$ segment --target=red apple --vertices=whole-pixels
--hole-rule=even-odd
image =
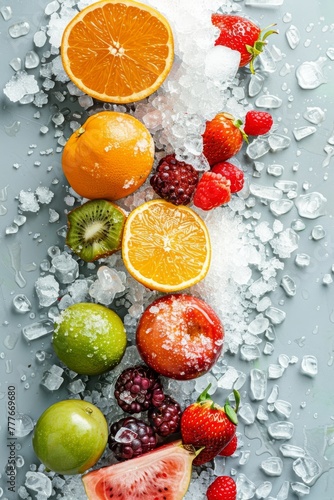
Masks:
[[[170,294],[157,299],[147,307],[140,319],[137,329],[136,338],[138,350],[145,363],[157,372],[164,376],[180,380],[186,380],[198,377],[209,371],[219,357],[223,346],[224,330],[220,320],[214,310],[203,300],[187,294]]]

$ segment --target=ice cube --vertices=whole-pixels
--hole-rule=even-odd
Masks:
[[[19,193],[19,206],[20,210],[24,211],[33,212],[38,212],[39,208],[40,208],[36,197],[34,193],[30,191],[26,191],[22,190]]]
[[[15,416],[15,429],[14,433],[15,437],[19,437],[18,438],[26,436],[32,432],[34,428],[34,423],[32,419],[29,415],[21,413],[17,413]]]
[[[41,472],[29,471],[26,474],[25,487],[34,492],[41,493],[47,498],[51,497],[52,491],[52,484],[51,479]]]
[[[318,371],[318,364],[317,359],[315,356],[311,355],[306,355],[302,357],[301,366],[301,372],[306,375],[310,377],[314,377],[317,375]]]
[[[252,369],[250,373],[250,386],[251,396],[252,400],[257,401],[263,400],[266,396],[267,386],[267,377],[266,373],[262,370],[258,369]]]
[[[291,422],[283,421],[279,421],[274,423],[273,423],[268,426],[268,432],[270,436],[274,439],[279,440],[288,440],[292,438],[294,431],[294,424]]]
[[[38,278],[35,283],[35,288],[39,301],[40,307],[47,307],[51,305],[56,302],[59,296],[59,291],[60,289],[59,284],[52,275],[46,275],[48,276]]]
[[[3,91],[8,98],[13,102],[17,102],[26,96],[36,94],[39,90],[38,84],[36,79],[34,75],[29,75],[24,71],[18,71],[6,84]]]
[[[79,273],[79,267],[78,263],[71,255],[65,252],[52,258],[52,265],[55,270],[55,276],[59,282],[59,283],[66,284],[72,283],[78,277]]]
[[[282,473],[283,469],[283,462],[281,458],[279,457],[269,457],[261,462],[261,468],[265,473],[266,475],[279,477]]]
[[[20,313],[24,314],[32,310],[32,305],[28,298],[23,294],[17,294],[13,299],[13,305],[15,310]]]
[[[30,30],[30,26],[28,22],[26,21],[21,21],[23,22],[16,23],[12,25],[8,28],[9,35],[13,38],[18,38],[24,36],[28,34]]]
[[[297,208],[298,212],[301,217],[304,217],[309,219],[313,219],[317,218],[326,214],[326,208],[327,200],[321,193],[317,192],[314,192],[303,195],[301,195],[296,199],[295,204]]]
[[[29,342],[49,334],[54,331],[54,326],[53,322],[49,319],[45,319],[30,324],[22,328],[22,333],[26,340]]]
[[[310,456],[301,457],[296,459],[293,463],[293,469],[296,475],[300,477],[306,485],[310,485],[314,484],[322,472],[322,468],[318,462],[314,458]]]
[[[239,68],[241,53],[237,51],[224,46],[217,45],[208,50],[205,61],[205,69],[204,69],[206,76],[214,80],[227,81],[233,80]]]

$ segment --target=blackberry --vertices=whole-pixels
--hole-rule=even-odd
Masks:
[[[120,407],[126,412],[132,414],[148,410],[150,406],[160,405],[164,398],[164,392],[158,376],[152,369],[143,365],[140,365],[126,369],[122,372],[116,381],[114,393],[116,399]]]
[[[165,437],[178,431],[180,427],[180,423],[181,417],[182,412],[179,403],[169,396],[165,396],[165,399],[159,407],[151,407],[148,412],[148,417],[151,424],[155,432],[161,436]]]
[[[156,193],[162,198],[176,205],[185,205],[189,204],[198,182],[199,176],[195,168],[191,165],[176,159],[174,154],[171,154],[160,160],[155,173],[150,179],[150,183]]]
[[[118,421],[111,425],[108,440],[109,447],[112,451],[117,459],[121,461],[134,458],[154,449],[157,444],[157,438],[152,427],[143,421],[134,417],[126,417]]]

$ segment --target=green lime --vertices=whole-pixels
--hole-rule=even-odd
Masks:
[[[102,412],[93,404],[80,400],[65,400],[54,404],[44,411],[36,423],[32,440],[33,448],[37,456],[46,468],[61,474],[75,474],[84,472],[93,466],[99,459],[103,453],[107,443],[108,435],[108,425]]]
[[[60,316],[57,320],[53,337],[53,345],[55,352],[61,361],[70,369],[80,374],[91,375],[97,375],[105,372],[111,369],[118,364],[121,360],[125,350],[127,341],[125,328],[121,319],[115,312],[102,305],[87,303],[79,303],[70,306],[62,312]]]

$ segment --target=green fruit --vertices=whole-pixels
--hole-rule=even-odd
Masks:
[[[105,417],[97,407],[85,401],[79,400],[66,400],[54,404],[44,411],[36,423],[32,440],[33,448],[37,456],[46,468],[61,474],[71,475],[84,472],[90,468],[98,461],[105,449],[108,437],[108,427]]]
[[[93,261],[111,254],[120,248],[122,239],[123,229],[126,218],[125,214],[117,205],[106,200],[91,200],[76,208],[68,214],[68,229],[66,241],[67,245],[81,258],[87,262]]]
[[[87,495],[90,500],[104,500],[108,498],[114,498],[118,500],[147,500],[151,499],[158,500],[180,500],[184,497],[189,485],[192,469],[192,462],[195,457],[195,453],[183,447],[180,441],[176,441],[136,458],[87,473],[82,478]]]
[[[127,341],[125,328],[121,319],[115,312],[102,305],[90,303],[79,303],[70,306],[62,312],[60,316],[57,320],[53,337],[53,346],[56,353],[60,360],[70,369],[80,374],[91,375],[97,375],[105,372],[111,369],[120,362],[125,351]]]

